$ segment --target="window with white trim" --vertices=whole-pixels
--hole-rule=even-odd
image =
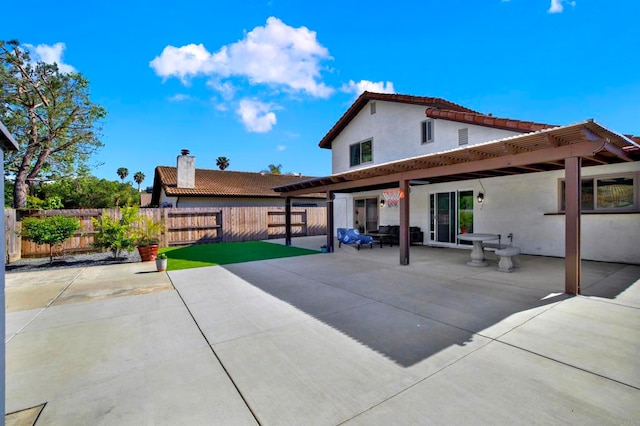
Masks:
[[[350,166],[354,166],[369,162],[372,162],[372,140],[367,140],[359,143],[350,145]]]
[[[370,102],[370,114],[372,115],[376,113],[376,102]]]
[[[434,127],[433,120],[426,120],[421,122],[421,143],[430,143],[434,141],[433,134]]]
[[[607,211],[611,212],[629,210],[634,210],[638,208],[638,182],[637,175],[633,174],[621,174],[617,175],[606,175],[582,178],[581,183],[581,209],[584,211]],[[565,179],[560,180],[560,211],[565,211]]]

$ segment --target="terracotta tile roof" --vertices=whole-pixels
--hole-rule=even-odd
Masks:
[[[467,112],[463,112],[446,109],[427,108],[425,112],[427,117],[442,119],[472,124],[489,127],[497,128],[519,132],[526,133],[557,127],[557,125],[552,125],[548,124],[517,120],[506,118],[501,118],[477,113]]]
[[[443,99],[434,97],[426,97],[396,94],[389,94],[369,92],[365,91],[358,98],[349,108],[324,137],[318,145],[322,148],[331,149],[332,142],[339,134],[369,101],[383,101],[419,105],[445,109],[462,112],[476,113],[476,111],[470,109]]]
[[[628,135],[623,135],[625,136],[637,143],[640,143],[640,136],[630,135],[630,134]]]
[[[277,175],[265,173],[212,170],[208,169],[195,169],[195,188],[177,188],[177,167],[159,166],[155,170],[154,191],[155,196],[157,186],[161,185],[167,196],[229,197],[281,197],[280,193],[273,192],[273,187],[290,184],[312,178],[307,176],[285,175]],[[312,194],[311,197],[318,196],[324,198],[324,194],[320,195]]]

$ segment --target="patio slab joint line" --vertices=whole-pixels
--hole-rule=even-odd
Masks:
[[[262,424],[259,420],[256,414],[252,409],[247,400],[218,355],[204,333],[183,297],[173,283],[169,274],[167,274],[175,290],[200,333],[211,350],[211,351],[219,363],[228,378],[236,390],[238,394],[247,408],[258,425]]]
[[[496,340],[490,338],[490,341],[474,350],[464,355],[439,369],[424,377],[403,389],[371,406],[367,408],[345,420],[337,424],[339,425],[343,425],[355,419],[359,416],[379,406],[384,403],[409,390],[413,388],[419,384],[425,381],[456,364],[464,359],[469,356],[482,349],[486,347],[490,344]]]
[[[9,339],[5,341],[5,345],[10,342],[13,338],[19,334],[26,328],[36,319],[48,308],[52,306],[62,295],[77,279],[81,274],[84,268],[80,268],[79,272],[75,275],[71,281],[63,288],[55,298],[50,301],[47,305],[40,309],[41,310],[22,327],[13,334]]]
[[[640,390],[640,387],[635,386],[621,381],[590,370],[573,365],[568,363],[534,351],[509,343],[500,340],[494,339],[495,342],[511,347],[515,349],[521,350],[529,353],[566,366],[607,380],[636,390]]]
[[[559,306],[564,302],[573,298],[577,296],[570,296],[563,300],[558,301],[557,303],[553,303],[545,307],[544,307],[542,311],[527,319],[523,322],[506,331],[498,336],[494,338],[478,333],[477,334],[490,339],[502,342],[499,339],[512,332],[518,329],[527,324],[533,320],[553,309]]]

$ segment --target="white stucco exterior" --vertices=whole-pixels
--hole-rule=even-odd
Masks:
[[[516,132],[432,118],[434,142],[426,143],[421,143],[421,123],[427,119],[424,106],[392,102],[376,101],[376,113],[371,115],[369,106],[364,107],[349,124],[332,142],[332,173],[339,173],[359,168],[420,155],[425,155],[459,147],[458,142],[458,128],[468,128],[469,145],[493,140],[520,134]],[[350,145],[370,139],[373,141],[373,161],[356,166],[350,167]]]
[[[485,200],[481,205],[474,201],[474,232],[501,234],[505,242],[508,234],[513,233],[513,243],[525,254],[563,257],[565,249],[565,216],[560,211],[559,181],[565,177],[563,170],[438,184],[412,186],[410,194],[410,226],[419,226],[424,233],[424,244],[435,244],[430,238],[430,222],[429,197],[434,193],[472,190],[475,196],[480,192],[484,192]],[[339,135],[332,142],[333,173],[338,173],[391,161],[458,148],[458,128],[468,128],[469,145],[495,140],[520,133],[440,119],[434,121],[434,143],[422,144],[420,123],[425,120],[425,107],[392,102],[376,101],[376,113],[371,115],[369,106],[363,108]],[[582,212],[582,259],[640,264],[640,251],[637,247],[640,236],[640,162],[582,168],[582,178],[622,173],[635,178],[635,207],[632,211],[608,212]],[[348,194],[337,194],[334,203],[334,227],[354,227],[354,199],[366,197],[384,198],[381,190]],[[373,139],[373,161],[356,167],[349,167],[349,145],[369,139]],[[378,207],[378,225],[399,225],[399,208]]]

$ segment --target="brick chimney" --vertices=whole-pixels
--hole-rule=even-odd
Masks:
[[[182,149],[181,154],[177,158],[177,188],[195,188],[195,157],[189,155],[190,151],[187,149]]]

